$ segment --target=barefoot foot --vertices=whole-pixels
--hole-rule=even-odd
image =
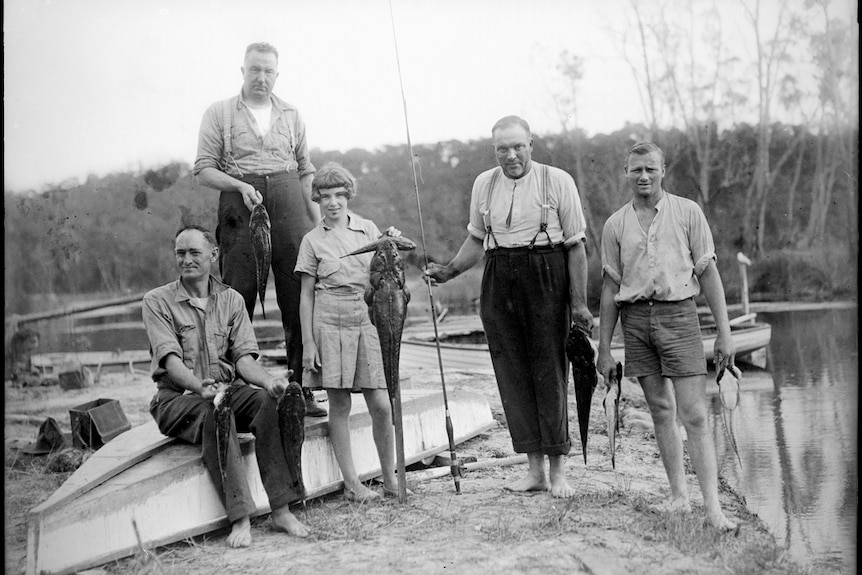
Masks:
[[[710,524],[721,532],[729,532],[738,530],[738,525],[729,520],[720,510],[716,513],[708,513],[707,517]]]
[[[349,501],[360,503],[364,503],[380,499],[381,498],[380,494],[372,490],[360,483],[356,488],[352,489],[345,486],[344,491],[344,497]]]
[[[575,491],[568,483],[565,478],[556,478],[552,477],[550,484],[550,493],[553,497],[560,498],[570,498],[575,495]]]
[[[544,476],[538,477],[528,474],[527,476],[519,480],[504,486],[504,489],[515,492],[541,491],[545,491],[549,489],[548,482]]]
[[[306,537],[310,534],[310,530],[295,517],[289,510],[287,504],[271,513],[273,526],[276,530],[286,532],[291,535],[302,538]]]
[[[231,524],[231,531],[227,539],[228,546],[234,548],[249,547],[252,539],[251,534],[250,518],[247,516]]]
[[[663,513],[690,513],[692,510],[689,499],[685,495],[659,505],[658,510]]]

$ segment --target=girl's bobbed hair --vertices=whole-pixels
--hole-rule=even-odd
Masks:
[[[356,197],[357,189],[356,180],[349,170],[335,162],[327,162],[316,172],[312,182],[312,201],[319,203],[320,199],[320,189],[327,189],[344,187],[348,192],[348,199],[351,200]]]

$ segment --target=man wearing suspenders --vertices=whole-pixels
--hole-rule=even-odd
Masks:
[[[311,183],[315,170],[310,158],[304,122],[297,109],[271,93],[278,75],[278,51],[266,42],[248,45],[242,66],[243,84],[240,95],[212,104],[204,114],[200,128],[198,150],[193,172],[200,184],[220,191],[216,236],[220,251],[219,262],[222,280],[242,294],[249,316],[253,317],[257,291],[256,267],[249,229],[250,212],[255,205],[264,203],[271,221],[272,261],[278,305],[282,316],[288,365],[300,385],[302,372],[302,347],[299,314],[300,281],[294,271],[299,245],[303,237],[320,218],[319,208],[311,199]],[[305,389],[308,416],[322,416],[327,413],[316,403],[310,390]]]
[[[528,475],[505,486],[512,491],[548,490],[555,497],[570,497],[575,494],[565,477],[565,456],[570,450],[567,403],[568,375],[564,345],[572,322],[589,331],[594,320],[586,305],[587,268],[585,246],[586,223],[575,182],[565,171],[532,161],[532,137],[528,123],[518,116],[506,116],[493,125],[492,137],[499,166],[480,174],[474,182],[471,199],[468,235],[455,257],[447,265],[429,264],[424,273],[440,284],[466,271],[485,256],[481,295],[480,314],[487,338],[501,398],[515,453],[528,453]],[[544,455],[549,458],[549,474],[545,474]]]

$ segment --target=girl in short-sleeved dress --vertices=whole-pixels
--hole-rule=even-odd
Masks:
[[[380,231],[372,221],[348,213],[347,203],[356,196],[356,182],[351,173],[337,163],[327,163],[316,173],[312,183],[312,199],[320,205],[322,219],[301,241],[295,270],[301,277],[300,315],[303,347],[303,387],[326,389],[329,405],[329,435],[344,481],[344,493],[347,500],[363,502],[379,498],[380,494],[360,482],[353,461],[349,425],[352,392],[362,392],[372,421],[372,431],[381,466],[384,495],[397,496],[392,418],[382,361],[381,347],[376,330],[370,321],[363,295],[369,280],[369,267],[373,253],[341,257],[381,237]],[[397,229],[390,228],[387,234],[400,235]]]

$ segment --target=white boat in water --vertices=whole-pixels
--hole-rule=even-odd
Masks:
[[[479,316],[472,315],[456,317],[448,316],[445,322],[438,323],[439,348],[444,370],[485,373],[494,373],[487,344],[484,341],[484,332]],[[731,336],[735,346],[737,360],[765,368],[765,351],[771,339],[771,328],[769,324],[755,321],[755,314],[747,314],[731,320]],[[439,364],[433,326],[429,320],[421,324],[415,324],[405,329],[401,349],[401,366],[439,369]],[[708,362],[712,362],[716,334],[714,325],[702,323],[701,331],[704,353]],[[622,342],[615,341],[610,350],[617,361],[624,362],[624,348]],[[593,338],[593,345],[597,350],[598,342]]]

